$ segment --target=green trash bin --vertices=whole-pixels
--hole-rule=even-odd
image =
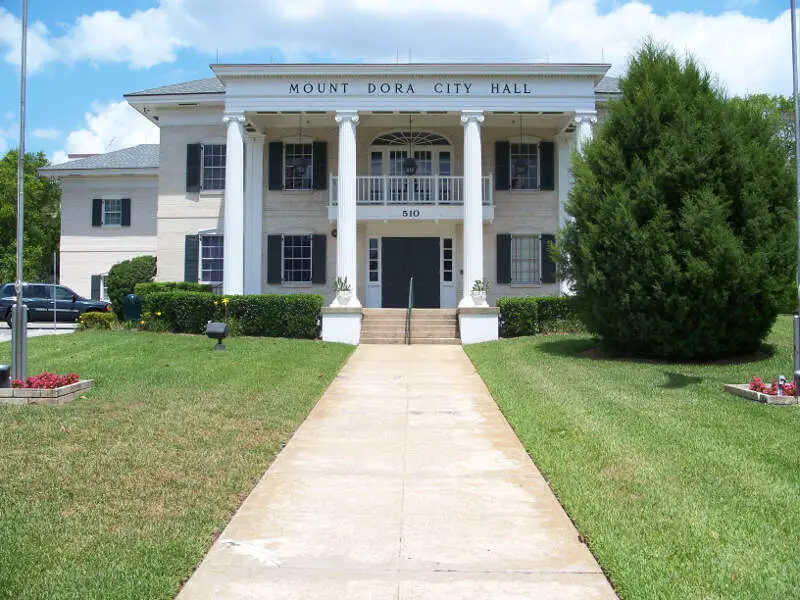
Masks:
[[[125,321],[130,322],[137,322],[141,319],[142,311],[142,298],[134,294],[127,294],[123,300],[123,313]]]

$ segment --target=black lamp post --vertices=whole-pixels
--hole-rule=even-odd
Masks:
[[[407,176],[412,176],[416,174],[417,168],[417,161],[413,154],[413,136],[411,122],[411,116],[409,116],[409,146],[408,155],[404,162],[404,171]]]

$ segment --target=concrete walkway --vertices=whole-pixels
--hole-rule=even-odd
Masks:
[[[502,415],[460,346],[360,346],[310,415],[266,473],[178,596],[179,600],[214,599],[482,599],[594,600],[617,598],[602,572]]]

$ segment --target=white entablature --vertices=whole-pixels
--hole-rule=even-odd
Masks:
[[[307,65],[213,65],[212,69],[225,87],[225,105],[227,111],[334,111],[349,107],[360,110],[449,111],[473,110],[496,111],[566,111],[595,110],[595,87],[608,70],[609,65],[549,65],[316,65],[311,68]]]

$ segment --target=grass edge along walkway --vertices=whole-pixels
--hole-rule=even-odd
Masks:
[[[71,335],[34,338],[29,341],[29,369],[32,374],[45,369],[59,372],[74,371],[95,381],[95,388],[84,397],[64,406],[0,406],[0,568],[0,598],[172,598],[201,561],[216,536],[339,371],[353,347],[312,341],[259,338],[228,339],[227,352],[214,352],[206,337],[134,332],[81,332]],[[10,354],[10,344],[0,344],[0,363]]]
[[[799,407],[774,407],[751,402],[723,393],[722,383],[746,382],[755,374],[767,379],[792,370],[791,318],[780,317],[768,340],[776,352],[770,359],[734,364],[665,364],[582,358],[580,353],[596,345],[589,336],[567,335],[522,338],[469,346],[466,350],[504,414],[574,522],[623,600],[669,599],[790,598],[800,589],[800,572],[794,563],[800,543],[800,458],[796,450],[800,420]]]

